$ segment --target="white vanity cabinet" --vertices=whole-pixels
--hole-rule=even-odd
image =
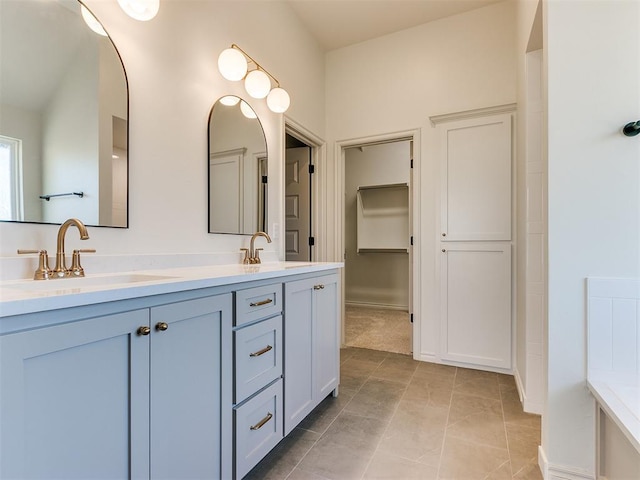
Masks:
[[[301,420],[305,418],[329,393],[337,394],[339,379],[339,278],[337,274],[330,274],[285,283],[285,292],[284,409],[284,434],[289,434]]]
[[[0,478],[63,478],[67,479],[114,478],[217,478],[221,476],[221,369],[224,362],[221,341],[226,322],[230,331],[231,295],[227,294],[116,313],[88,315],[103,310],[118,310],[117,305],[88,307],[50,312],[56,324],[0,335]],[[35,317],[27,315],[21,320],[26,326]]]

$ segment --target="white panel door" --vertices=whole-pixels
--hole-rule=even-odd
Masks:
[[[443,359],[490,367],[511,368],[511,251],[509,243],[455,243],[443,244],[441,267],[441,355]]]
[[[209,166],[209,232],[232,233],[243,233],[243,164],[244,154],[238,150],[231,153],[211,155]]]
[[[287,261],[310,261],[309,239],[310,235],[310,176],[309,172],[310,158],[310,147],[299,147],[286,149],[285,182],[285,252]]]
[[[457,241],[507,241],[511,239],[511,115],[504,114],[444,123],[438,126],[442,148],[441,167],[441,230],[442,240]]]

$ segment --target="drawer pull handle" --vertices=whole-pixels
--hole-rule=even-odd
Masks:
[[[326,287],[322,284],[318,284],[320,285],[314,285],[314,290],[318,290],[323,289]]]
[[[250,427],[251,430],[258,430],[264,426],[267,422],[273,418],[273,414],[269,413],[262,419],[262,420],[255,425]]]
[[[137,329],[137,334],[141,336],[145,336],[149,335],[151,331],[150,327],[146,326],[142,326]]]
[[[268,345],[268,346],[256,352],[252,353],[250,353],[249,357],[257,357],[262,355],[268,352],[274,348],[270,345]]]
[[[271,298],[257,302],[254,302],[250,303],[250,306],[253,307],[260,306],[272,303],[273,301]]]

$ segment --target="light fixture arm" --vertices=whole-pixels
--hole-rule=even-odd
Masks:
[[[240,47],[236,44],[235,43],[231,45],[231,48],[237,49],[239,51],[252,62],[256,65],[257,69],[261,70],[262,71],[270,77],[275,83],[277,87],[280,87],[280,84],[278,80],[269,72],[263,67],[254,59]]]

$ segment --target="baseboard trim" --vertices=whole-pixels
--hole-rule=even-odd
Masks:
[[[360,302],[356,302],[346,301],[344,306],[351,307],[373,308],[380,309],[394,310],[403,311],[409,311],[407,306],[384,304],[370,303]]]
[[[538,464],[545,480],[596,480],[594,473],[578,468],[559,465],[554,465],[549,463],[543,449],[541,445],[538,448]]]
[[[517,367],[514,371],[514,376],[518,392],[519,398],[525,412],[540,415],[542,415],[543,411],[543,404],[530,401],[527,396]]]

